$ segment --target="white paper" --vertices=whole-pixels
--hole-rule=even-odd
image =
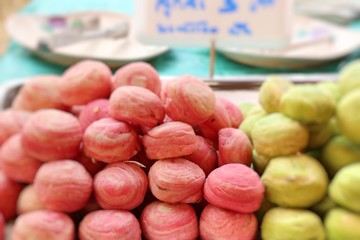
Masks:
[[[211,41],[215,39],[218,47],[233,46],[251,48],[281,48],[287,45],[291,34],[292,12],[292,0],[136,0],[136,4],[134,24],[136,37],[141,41],[148,44],[163,44],[171,46],[209,46]]]

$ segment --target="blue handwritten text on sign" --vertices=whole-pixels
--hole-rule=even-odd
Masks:
[[[291,10],[292,0],[135,0],[136,4],[135,12],[134,31],[134,35],[139,41],[149,44],[165,44],[169,46],[209,46],[212,40],[216,39],[217,45],[221,47],[236,46],[255,48],[261,48],[268,47],[272,49],[285,47],[288,44],[292,33],[291,28],[292,17]]]
[[[158,22],[156,25],[156,31],[160,34],[174,34],[176,33],[189,34],[217,35],[221,30],[218,26],[210,24],[207,19],[201,19],[199,16],[199,19],[195,21],[185,21],[179,24],[175,24],[170,22]],[[154,8],[157,13],[162,15],[167,19],[171,19],[174,12],[183,12],[185,15],[187,11],[203,12],[207,11],[207,5],[206,0],[157,0]],[[216,10],[219,17],[223,15],[225,16],[231,14],[238,14],[241,8],[247,8],[249,12],[256,14],[261,7],[273,7],[277,0],[251,0],[247,7],[241,5],[242,0],[207,0],[210,1],[219,1],[219,6]],[[252,34],[251,26],[245,19],[241,19],[241,15],[239,15],[239,20],[231,23],[227,28],[227,34],[231,36],[251,36]]]

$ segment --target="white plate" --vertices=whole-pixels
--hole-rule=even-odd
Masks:
[[[8,101],[7,99],[11,90],[17,88],[17,87],[22,85],[26,80],[27,79],[14,79],[4,83],[0,84],[0,110],[3,109],[4,109],[4,103]]]
[[[297,69],[314,66],[338,59],[350,54],[355,50],[360,47],[360,33],[335,25],[306,17],[296,16],[295,19],[295,25],[290,47],[284,50],[273,51],[242,49],[230,47],[226,48],[220,48],[219,51],[229,58],[235,61],[251,65],[269,68],[292,69]],[[320,41],[307,42],[307,44],[299,44],[299,37],[298,35],[300,31],[305,31],[305,33],[311,34],[311,31],[316,31],[316,29],[325,29],[328,33],[328,37]]]
[[[258,90],[261,84],[267,79],[269,75],[252,75],[250,76],[219,77],[215,76],[214,80],[203,79],[214,91],[216,96],[223,97],[237,104],[245,102],[258,103]],[[338,80],[338,74],[300,74],[297,73],[293,74],[275,74],[296,84],[323,82],[332,82]],[[17,88],[33,77],[29,77],[27,78],[13,79],[1,84],[0,85],[0,110],[4,108],[4,103],[8,104],[16,92]],[[163,84],[176,78],[175,76],[161,76],[162,85]]]
[[[236,104],[243,103],[243,102],[258,103],[258,91],[254,89],[233,89],[229,89],[225,90],[217,89],[213,89],[216,96],[225,98],[231,101]],[[23,78],[21,79],[14,79],[0,85],[0,110],[4,108],[4,104],[9,101],[8,97],[12,98],[15,91],[10,90],[16,89],[31,78]],[[171,77],[165,77],[162,80],[163,83],[175,78]]]
[[[213,81],[204,79],[204,81],[212,87],[216,95],[227,99],[237,104],[244,102],[258,103],[258,92],[257,90],[263,81],[267,79],[268,75],[252,75],[250,76],[220,77],[215,77]],[[338,74],[277,74],[277,75],[296,84],[309,83],[334,81],[338,78]],[[4,103],[8,104],[9,100],[8,98],[12,99],[13,95],[16,93],[16,89],[30,79],[32,77],[27,77],[29,78],[13,79],[1,84],[0,85],[0,109],[3,109]],[[162,85],[163,84],[176,78],[174,76],[161,76]]]
[[[103,61],[112,67],[118,67],[130,62],[148,60],[164,53],[170,49],[166,46],[157,46],[145,45],[137,41],[133,36],[131,29],[128,37],[121,39],[102,38],[96,39],[91,39],[65,46],[59,47],[52,52],[40,51],[37,46],[40,39],[49,36],[49,33],[44,26],[48,23],[49,16],[41,15],[14,15],[7,20],[5,24],[9,36],[15,41],[35,54],[50,62],[66,66],[71,65],[80,60],[85,59],[94,59]],[[66,19],[89,18],[96,16],[100,19],[100,24],[101,28],[112,27],[115,23],[123,21],[131,21],[130,17],[119,13],[103,12],[82,12],[60,15]]]

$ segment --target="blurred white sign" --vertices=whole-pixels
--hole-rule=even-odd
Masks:
[[[136,0],[135,18],[134,20],[135,34],[140,41],[150,44],[163,44],[173,46],[209,46],[212,39],[216,39],[216,44],[221,47],[225,47],[234,46],[252,48],[279,48],[284,47],[288,44],[291,34],[292,12],[292,0]]]

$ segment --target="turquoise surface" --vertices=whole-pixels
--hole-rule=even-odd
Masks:
[[[0,57],[0,82],[4,82],[13,79],[27,77],[40,74],[61,74],[66,68],[59,66],[47,62],[33,55],[25,49],[13,42],[11,42],[5,54]],[[192,74],[200,77],[204,77],[208,76],[209,70],[209,49],[172,48],[170,51],[150,61],[151,64],[158,70],[161,75],[174,76],[184,74]],[[57,14],[80,11],[91,10],[104,10],[115,11],[132,15],[134,6],[131,0],[63,0],[59,1],[47,0],[34,0],[21,11],[22,13]],[[215,74],[220,76],[229,75],[264,74],[292,72],[285,69],[281,70],[267,69],[260,68],[243,65],[232,61],[217,53],[215,68]],[[344,62],[358,57],[359,53],[355,52],[353,55],[343,60],[330,63],[319,67],[304,70],[301,72],[318,72],[327,73],[336,72]],[[360,29],[360,21],[351,25],[350,27]]]

